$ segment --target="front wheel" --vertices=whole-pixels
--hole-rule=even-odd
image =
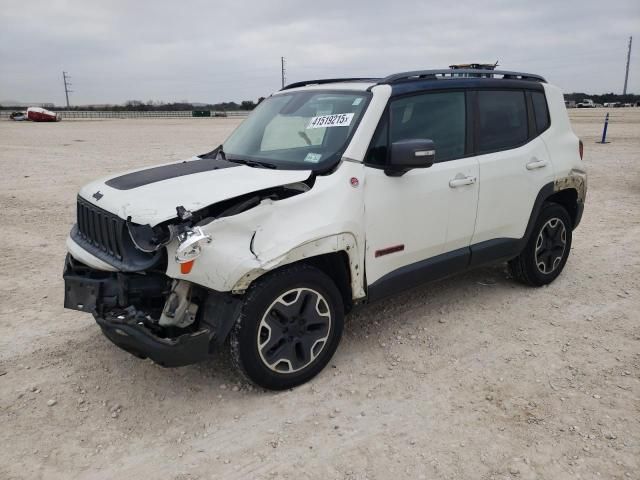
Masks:
[[[524,249],[519,256],[509,262],[510,271],[515,279],[527,285],[538,286],[549,284],[558,277],[565,265],[569,255],[572,239],[572,225],[571,220],[565,208],[555,203],[547,203],[543,207],[531,235]]]
[[[279,390],[295,387],[311,379],[323,369],[332,357],[339,343],[342,334],[344,319],[344,308],[341,295],[334,283],[327,275],[312,266],[302,264],[287,267],[258,279],[248,292],[240,315],[231,334],[231,352],[234,363],[251,382],[268,389]]]

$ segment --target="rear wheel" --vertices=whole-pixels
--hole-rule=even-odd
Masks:
[[[510,270],[514,278],[523,283],[534,286],[541,286],[550,283],[558,277],[565,265],[570,251],[572,239],[572,225],[571,220],[565,208],[555,203],[546,203],[543,208],[537,220],[531,236],[528,240],[526,246],[519,256],[509,262]]]
[[[256,281],[247,294],[241,313],[231,334],[231,348],[233,361],[249,380],[262,387],[277,390],[291,388],[304,383],[319,373],[327,364],[338,346],[343,329],[344,309],[340,293],[331,279],[318,269],[307,265],[295,265],[267,275]]]

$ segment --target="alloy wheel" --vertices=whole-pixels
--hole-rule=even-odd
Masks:
[[[539,271],[544,274],[549,274],[556,270],[560,264],[564,255],[566,247],[566,227],[560,218],[551,218],[544,224],[539,233],[536,241],[535,252],[535,263]]]
[[[308,288],[296,288],[286,292],[276,299],[266,310],[258,327],[257,344],[260,357],[263,363],[270,369],[279,373],[293,373],[301,370],[312,363],[323,350],[327,343],[331,329],[332,319],[328,302],[322,294],[315,290]]]

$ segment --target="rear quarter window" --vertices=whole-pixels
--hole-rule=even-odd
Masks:
[[[478,140],[478,153],[483,153],[514,148],[524,144],[528,138],[528,129],[525,91],[516,90],[492,91],[478,91],[478,117],[479,121]]]
[[[535,121],[536,125],[536,132],[539,134],[546,130],[549,127],[550,123],[548,108],[545,96],[543,92],[531,92],[531,97],[533,105]]]

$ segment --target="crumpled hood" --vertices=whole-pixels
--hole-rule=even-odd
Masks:
[[[92,182],[84,186],[79,193],[81,197],[100,208],[113,213],[124,219],[131,217],[131,222],[153,226],[176,217],[176,207],[181,206],[188,210],[195,211],[221,201],[256,191],[306,180],[312,172],[308,170],[281,170],[254,168],[215,159],[202,159],[195,157],[187,161],[138,170],[116,175]]]

